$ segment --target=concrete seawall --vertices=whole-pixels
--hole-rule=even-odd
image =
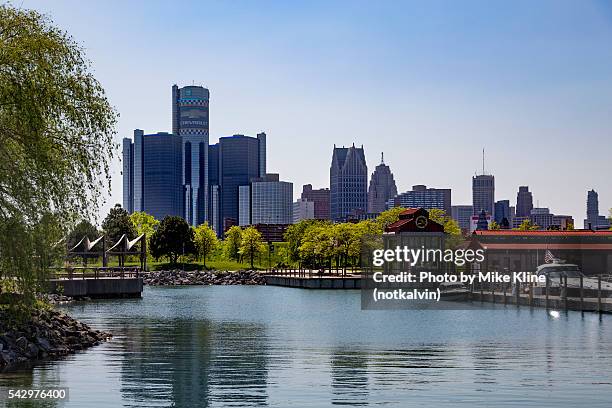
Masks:
[[[49,281],[49,293],[54,293],[77,298],[81,297],[102,298],[111,298],[140,297],[143,289],[143,278],[100,278],[98,279],[55,279]]]
[[[279,276],[265,276],[267,286],[268,285],[312,289],[361,289],[361,277],[301,277]]]

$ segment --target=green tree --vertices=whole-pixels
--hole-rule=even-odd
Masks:
[[[406,209],[402,207],[395,207],[382,212],[376,219],[377,222],[380,226],[381,231],[384,231],[387,226],[399,220],[399,214]]]
[[[302,220],[295,224],[290,225],[285,232],[284,238],[288,245],[287,249],[289,262],[295,262],[301,260],[299,248],[302,244],[302,240],[306,231],[310,226],[317,225],[325,225],[332,226],[329,222],[320,220],[310,219]]]
[[[108,245],[114,245],[120,239],[123,234],[127,235],[128,239],[134,239],[136,236],[136,230],[131,220],[128,212],[122,208],[120,204],[116,204],[109,212],[109,213],[103,221],[102,226]]]
[[[240,261],[240,251],[242,235],[242,228],[234,225],[227,230],[225,234],[224,247],[224,251],[227,258],[231,260]]]
[[[67,228],[80,219],[92,219],[98,210],[99,197],[110,187],[109,165],[118,147],[113,141],[117,114],[110,105],[101,86],[93,76],[83,50],[68,34],[54,26],[49,18],[37,12],[0,4],[0,237],[0,275],[12,278],[25,304],[33,304],[34,294],[37,290],[35,277],[47,272],[52,253],[58,248],[57,241],[68,233]]]
[[[538,230],[541,228],[540,227],[532,223],[533,222],[529,219],[524,219],[517,229],[518,230],[525,231],[534,230]]]
[[[209,255],[216,250],[219,244],[215,231],[205,222],[197,227],[194,231],[194,238],[196,249],[198,254],[203,260],[203,265],[206,270],[206,260]]]
[[[193,230],[183,218],[176,216],[166,216],[161,222],[156,231],[151,235],[150,246],[151,254],[154,258],[158,259],[165,256],[169,259],[171,264],[176,265],[179,256],[186,254],[195,254],[194,235]]]
[[[446,243],[447,247],[452,249],[455,248],[463,242],[463,238],[461,234],[461,229],[459,226],[458,222],[451,217],[447,215],[445,211],[441,209],[428,209],[430,219],[444,226],[444,232],[449,235],[446,238]]]
[[[490,229],[488,230],[500,230],[501,228],[501,227],[496,221],[492,220],[488,228]]]
[[[256,256],[265,250],[265,246],[262,240],[262,236],[260,232],[254,227],[251,226],[242,231],[241,238],[240,253],[245,256],[249,258],[250,262],[250,267],[253,268],[254,266],[254,257]]]
[[[150,254],[150,243],[151,237],[159,225],[161,223],[151,215],[144,212],[133,212],[129,217],[132,224],[134,228],[136,235],[141,236],[139,235],[146,234],[147,254]]]
[[[302,242],[299,248],[299,251],[302,261],[314,268],[328,264],[337,254],[337,246],[335,242],[334,232],[334,228],[331,224],[317,223],[313,223],[307,227],[302,238]]]

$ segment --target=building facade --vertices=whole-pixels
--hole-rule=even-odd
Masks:
[[[393,174],[390,169],[391,168],[384,163],[384,154],[381,154],[381,163],[377,166],[372,174],[368,191],[368,206],[367,213],[382,213],[386,208],[386,202],[390,199],[394,198],[397,194],[397,189]]]
[[[314,189],[311,184],[307,184],[303,186],[301,197],[302,200],[306,200],[314,203],[314,218],[322,220],[330,220],[330,191],[328,188]]]
[[[209,200],[208,173],[209,118],[209,104],[210,94],[208,89],[200,86],[187,86],[180,88],[176,85],[172,86],[172,131],[174,135],[182,137],[182,159],[183,163],[182,176],[184,210],[183,215],[188,223],[195,226],[207,221]]]
[[[123,140],[124,170],[123,180],[124,186],[124,208],[130,212],[143,211],[160,220],[167,216],[182,216],[183,205],[182,182],[182,145],[180,137],[167,133],[144,134],[142,130],[136,129],[134,133],[134,142],[127,138]]]
[[[279,180],[279,174],[266,174],[264,177],[253,180],[250,187],[251,193],[250,204],[251,202],[251,217],[250,224],[291,224],[293,221],[293,183]]]
[[[531,210],[530,217],[531,223],[538,226],[541,229],[547,230],[553,225],[553,221],[554,215],[551,213],[549,208],[534,208]]]
[[[334,221],[345,221],[351,214],[360,213],[365,213],[367,210],[367,180],[368,174],[366,161],[363,147],[357,148],[354,144],[348,148],[343,147],[339,148],[334,145],[334,149],[330,171],[330,201],[331,219]]]
[[[604,216],[599,215],[598,193],[593,189],[587,192],[587,204],[586,202],[587,210],[586,212],[587,216],[584,222],[584,228],[596,230],[601,229],[610,229],[610,220]]]
[[[510,207],[510,200],[500,200],[495,202],[494,211],[494,219],[497,224],[501,225],[504,218],[510,223],[512,222],[512,217]]]
[[[414,185],[411,190],[398,195],[393,200],[393,207],[415,208],[436,209],[444,210],[446,214],[451,214],[451,189],[428,188],[424,185]]]
[[[533,198],[532,194],[529,190],[529,186],[520,186],[518,191],[517,196],[516,217],[529,217],[533,208]]]
[[[473,209],[471,205],[452,205],[451,208],[451,216],[458,224],[462,231],[470,231],[471,218],[473,214]]]
[[[239,225],[239,186],[250,186],[251,180],[261,176],[260,172],[265,166],[260,163],[265,160],[265,133],[261,133],[262,137],[257,138],[241,135],[235,135],[227,137],[220,137],[218,145],[211,145],[209,159],[211,163],[217,162],[217,171],[212,175],[216,178],[211,178],[211,183],[217,183],[218,199],[215,203],[210,204],[218,207],[218,219],[214,227],[219,236],[232,225]]]
[[[302,220],[311,219],[315,219],[315,204],[314,202],[299,198],[293,204],[293,224],[297,223]]]
[[[482,174],[472,177],[472,189],[473,211],[473,215],[478,215],[483,210],[492,217],[494,217],[494,202],[495,180],[493,175]]]

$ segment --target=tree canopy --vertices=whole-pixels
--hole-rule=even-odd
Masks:
[[[247,257],[250,261],[250,267],[253,268],[254,266],[254,258],[264,250],[265,246],[262,240],[262,236],[260,232],[254,227],[250,226],[242,231],[241,235],[240,252],[242,255]]]
[[[128,212],[117,203],[109,212],[109,213],[102,222],[102,228],[105,234],[107,242],[111,245],[113,245],[125,234],[130,239],[134,239],[136,236],[136,230]]]
[[[162,257],[168,257],[171,264],[177,264],[178,257],[183,254],[191,254],[195,253],[194,236],[194,231],[183,218],[176,216],[167,216],[162,220],[157,229],[151,236],[150,245],[151,254],[154,258],[158,259]]]
[[[219,243],[215,231],[206,223],[200,225],[194,229],[194,238],[196,249],[198,254],[202,259],[204,268],[206,268],[206,258],[218,247]]]
[[[49,18],[37,12],[0,4],[0,238],[0,276],[17,277],[18,292],[31,302],[41,276],[45,273],[60,245],[58,241],[68,232],[67,228],[79,219],[92,219],[97,212],[102,192],[110,186],[109,165],[118,147],[113,141],[117,115],[109,103],[102,87],[92,74],[82,48],[65,32],[56,27]]]

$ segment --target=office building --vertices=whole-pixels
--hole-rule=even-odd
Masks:
[[[303,186],[301,197],[302,200],[306,200],[314,203],[314,218],[322,220],[330,220],[330,191],[328,188],[314,189],[311,184],[307,184]]]
[[[473,214],[473,209],[471,205],[452,205],[451,208],[451,216],[458,224],[462,231],[470,231],[470,226],[471,218]]]
[[[554,215],[551,213],[549,208],[533,208],[530,213],[530,219],[532,224],[539,227],[539,229],[547,230],[553,225],[553,221]]]
[[[265,160],[265,133],[261,133],[258,138],[241,135],[235,135],[227,137],[221,137],[218,144],[210,146],[209,159],[211,163],[217,163],[217,172],[211,171],[211,185],[215,182],[218,198],[216,202],[210,202],[218,207],[217,214],[217,222],[213,225],[219,236],[231,226],[239,224],[239,187],[250,185],[251,180],[261,176],[260,172],[265,166],[260,163]]]
[[[587,217],[584,221],[584,228],[587,229],[599,230],[600,229],[610,229],[610,220],[606,217],[599,214],[598,193],[593,189],[587,192],[587,212],[586,210]]]
[[[372,174],[367,197],[368,199],[368,213],[382,213],[386,208],[386,202],[390,199],[394,198],[397,194],[397,188],[394,179],[393,174],[388,166],[384,162],[384,154],[381,153],[381,163],[377,166]]]
[[[529,217],[533,208],[533,197],[531,192],[529,192],[529,186],[520,186],[518,191],[517,196],[516,217]]]
[[[367,211],[367,180],[368,174],[366,161],[363,147],[357,148],[354,144],[348,148],[343,147],[339,148],[334,145],[333,155],[330,170],[330,196],[331,218],[334,221],[344,221],[351,215],[359,212],[364,213]]]
[[[494,219],[497,224],[501,225],[504,218],[510,223],[512,222],[512,218],[510,210],[510,200],[500,200],[495,202],[494,211]]]
[[[569,230],[574,229],[574,220],[572,216],[568,215],[558,215],[554,214],[553,217],[552,223],[551,227],[554,229],[561,230]]]
[[[266,174],[264,177],[253,179],[249,186],[240,186],[240,209],[239,218],[241,225],[262,224],[289,224],[293,223],[293,185],[291,182],[279,181],[279,174]],[[250,211],[247,208],[247,202],[250,202]],[[250,217],[246,214],[250,213]]]
[[[195,226],[205,222],[208,218],[208,156],[209,134],[209,90],[200,86],[187,86],[180,88],[176,85],[172,86],[172,131],[175,136],[181,137],[182,143],[182,159],[183,163],[182,178],[184,210],[183,215],[188,223]]]
[[[315,219],[315,204],[314,202],[299,198],[293,204],[293,223],[297,223],[302,220],[311,219]]]
[[[444,210],[446,214],[451,215],[451,189],[428,188],[424,185],[414,185],[411,190],[398,195],[393,200],[393,206],[396,207],[413,208],[438,209]]]
[[[181,185],[182,149],[180,137],[167,133],[144,134],[143,130],[135,129],[133,143],[129,138],[123,139],[124,172],[123,176],[124,190],[124,208],[130,212],[144,211],[159,220],[167,216],[182,216],[183,204],[183,197]]]
[[[122,145],[123,149],[122,153],[123,157],[122,164],[123,188],[123,208],[130,214],[134,212],[134,196],[133,198],[134,190],[134,174],[133,176],[134,168],[134,146],[132,140],[129,138],[124,138]]]
[[[472,177],[472,189],[473,211],[473,215],[479,215],[482,210],[483,210],[492,217],[494,217],[494,203],[495,181],[493,175],[481,174],[483,175],[477,175]]]

